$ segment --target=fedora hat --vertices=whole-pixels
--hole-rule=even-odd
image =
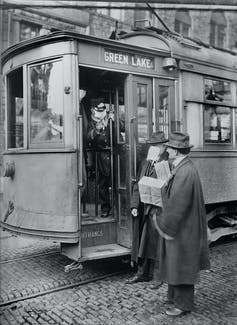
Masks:
[[[193,145],[189,144],[189,136],[190,135],[179,132],[175,132],[171,133],[168,141],[165,145],[165,146],[177,149],[184,149],[193,147]]]
[[[157,144],[164,143],[168,141],[169,140],[165,138],[165,136],[164,132],[160,131],[156,132],[154,132],[146,142],[149,144]]]

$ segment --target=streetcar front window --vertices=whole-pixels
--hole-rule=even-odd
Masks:
[[[49,62],[33,66],[30,69],[30,78],[31,82],[30,89],[30,144],[39,144],[58,143],[63,142],[63,78],[62,61],[56,61],[54,62]]]
[[[24,146],[23,137],[23,70],[24,69],[20,68],[15,70],[9,74],[7,79],[8,91],[8,112],[7,119],[8,123],[7,130],[7,148],[21,148]]]

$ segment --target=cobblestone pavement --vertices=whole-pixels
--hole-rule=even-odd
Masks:
[[[204,325],[232,325],[237,324],[237,268],[237,256],[236,252],[237,242],[232,240],[211,247],[211,255],[212,269],[201,273],[200,281],[196,287],[196,307],[194,312],[175,319],[169,318],[164,314],[166,307],[165,302],[167,286],[163,284],[158,290],[151,290],[151,283],[125,284],[125,280],[133,275],[128,268],[126,273],[111,277],[98,281],[81,285],[65,290],[14,303],[0,309],[0,325],[29,324],[88,325],[161,325],[165,324]],[[1,264],[1,289],[4,288],[5,296],[1,298],[6,301],[8,295],[14,288],[16,293],[20,293],[25,289],[43,286],[58,285],[59,278],[64,284],[70,283],[84,276],[89,278],[93,272],[105,272],[112,264],[108,260],[86,263],[82,275],[78,270],[71,273],[64,273],[63,269],[69,260],[57,253],[30,259],[23,261]],[[17,257],[27,257],[27,255],[55,251],[59,250],[57,244],[34,241],[22,241],[14,237],[8,237],[4,234],[5,238],[1,238],[1,260]],[[122,266],[117,262],[117,270]],[[7,242],[12,244],[4,248]]]

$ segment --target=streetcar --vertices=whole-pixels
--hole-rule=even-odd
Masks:
[[[60,242],[61,252],[75,262],[129,255],[131,246],[131,226],[130,203],[133,184],[137,179],[137,172],[140,162],[146,155],[148,141],[152,133],[161,130],[168,137],[170,132],[177,131],[187,132],[190,136],[190,142],[194,145],[191,155],[199,171],[203,186],[209,229],[210,240],[214,241],[223,236],[237,233],[236,223],[237,203],[237,53],[209,47],[195,40],[153,28],[144,28],[121,34],[119,40],[103,39],[71,32],[55,32],[16,44],[2,52],[2,71],[5,88],[5,140],[6,146],[3,156],[4,173],[3,182],[4,191],[1,203],[1,226],[13,233]],[[87,128],[90,121],[92,103],[99,99],[111,115],[110,144],[106,149],[110,156],[110,184],[107,190],[112,209],[106,218],[101,216],[101,206],[98,196],[98,152],[89,146],[87,140]]]

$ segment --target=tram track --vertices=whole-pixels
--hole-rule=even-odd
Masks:
[[[49,255],[59,254],[60,252],[59,250],[55,250],[53,251],[44,253],[34,254],[29,255],[20,257],[18,258],[13,258],[2,260],[0,260],[0,265],[3,264],[12,263],[26,260],[35,258]]]
[[[0,308],[24,301],[36,298],[53,293],[66,290],[69,289],[79,286],[85,285],[94,282],[102,280],[113,276],[117,276],[123,274],[127,272],[127,270],[119,270],[121,271],[112,272],[108,274],[104,274],[99,276],[97,276],[91,279],[84,280],[78,281],[72,284],[65,285],[54,288],[37,293],[14,299],[7,300],[0,303]]]

